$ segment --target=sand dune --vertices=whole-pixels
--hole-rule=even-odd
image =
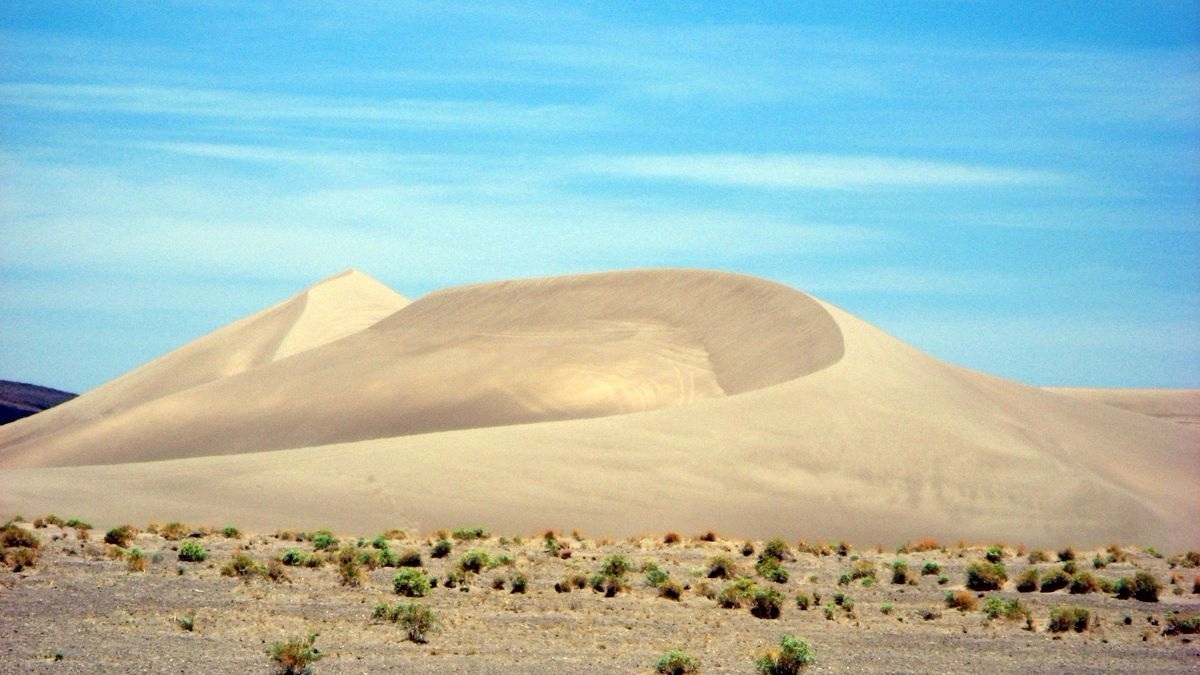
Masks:
[[[1182,424],[1200,426],[1200,389],[1115,389],[1093,388],[1047,388],[1047,390],[1062,395],[1103,404]]]
[[[364,533],[398,525],[424,528],[478,522],[500,532],[559,526],[620,534],[648,530],[716,528],[746,536],[845,537],[874,544],[924,536],[1052,544],[1134,541],[1169,547],[1199,543],[1200,430],[975,373],[930,358],[840,310],[787,287],[738,275],[678,270],[616,273],[481,285],[434,293],[347,337],[122,409],[92,421],[24,440],[0,439],[0,510],[78,512],[101,522],[178,518],[239,523],[248,527],[323,526]]]

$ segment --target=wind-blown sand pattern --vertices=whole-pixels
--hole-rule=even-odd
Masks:
[[[829,304],[772,282],[727,273],[654,270],[495,283],[439,291],[410,304],[357,271],[321,283],[303,295],[211,334],[67,404],[0,429],[0,512],[83,512],[101,523],[177,519],[231,521],[255,528],[323,526],[358,533],[399,525],[423,528],[478,521],[496,532],[578,527],[612,533],[713,528],[746,536],[801,536],[891,543],[922,536],[1046,544],[1138,541],[1176,549],[1200,542],[1200,429],[968,371],[930,358]]]

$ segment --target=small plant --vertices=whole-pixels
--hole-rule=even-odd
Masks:
[[[1034,550],[1029,553],[1027,559],[1030,564],[1035,564],[1049,562],[1050,558],[1048,552],[1041,550]]]
[[[41,547],[41,541],[37,534],[21,527],[14,522],[10,522],[0,529],[0,561],[10,566],[17,573],[25,568],[35,566]]]
[[[609,576],[622,576],[633,569],[633,563],[625,556],[619,554],[615,554],[607,557],[601,564],[600,573]]]
[[[130,540],[137,535],[137,530],[129,525],[122,525],[114,528],[107,531],[104,538],[105,543],[118,546],[124,548],[128,546]]]
[[[452,551],[452,543],[448,540],[443,538],[436,541],[432,548],[431,557],[438,559],[445,558]]]
[[[1072,630],[1076,632],[1082,632],[1088,629],[1091,621],[1091,614],[1086,608],[1074,606],[1060,606],[1053,607],[1050,611],[1048,627],[1049,632],[1066,632]]]
[[[182,539],[186,537],[191,533],[191,529],[186,525],[182,523],[173,521],[159,529],[159,535],[166,539],[174,541]]]
[[[717,596],[718,606],[728,609],[740,608],[753,597],[758,587],[750,577],[741,577],[726,584]]]
[[[284,565],[291,566],[305,566],[309,558],[308,554],[298,549],[293,548],[285,551],[280,558],[280,562]]]
[[[799,592],[796,596],[796,602],[797,608],[803,611],[807,611],[810,607],[812,603],[811,599],[807,593]]]
[[[1030,567],[1024,570],[1018,577],[1016,583],[1016,591],[1023,593],[1032,592],[1037,590],[1039,586],[1040,575],[1037,568]]]
[[[756,549],[753,543],[749,540],[744,543],[740,549],[741,554],[745,557],[748,557],[754,554]]]
[[[1002,547],[998,545],[989,546],[985,553],[985,557],[988,562],[997,563],[1001,561],[1004,557],[1004,551]]]
[[[921,572],[921,576],[930,576],[939,575],[941,572],[941,567],[936,561],[924,561],[922,565]]]
[[[682,537],[677,533],[672,531],[665,534],[663,539],[663,543],[667,545],[672,545],[680,543]]]
[[[600,573],[591,576],[588,580],[588,585],[596,592],[601,593],[608,598],[614,597],[626,588],[623,576]]]
[[[777,561],[782,562],[791,558],[791,553],[787,544],[782,539],[776,538],[767,542],[764,546],[763,552],[760,556],[760,560],[773,559]]]
[[[1007,575],[1003,563],[990,563],[982,561],[977,561],[970,564],[966,571],[966,585],[968,589],[979,591],[999,590],[1007,579]]]
[[[1114,584],[1114,591],[1117,597],[1124,599],[1131,597],[1144,602],[1158,602],[1158,596],[1161,591],[1161,583],[1151,574],[1138,571],[1133,578],[1123,577]]]
[[[687,653],[678,649],[671,649],[657,660],[655,667],[655,672],[667,675],[689,675],[699,672],[699,660]]]
[[[283,564],[278,560],[271,560],[267,566],[266,577],[271,581],[275,583],[281,583],[283,582],[292,583],[292,579],[288,574]]]
[[[138,548],[133,548],[126,553],[127,569],[131,572],[145,572],[147,565],[147,558],[143,552]]]
[[[178,555],[178,560],[186,562],[202,562],[207,558],[208,552],[198,539],[187,539],[179,546]]]
[[[1059,562],[1075,561],[1076,557],[1076,553],[1073,548],[1069,547],[1060,550],[1057,554]]]
[[[658,588],[669,579],[668,573],[661,569],[656,563],[651,562],[643,565],[642,572],[643,570],[646,585],[653,588]]]
[[[183,630],[189,632],[194,632],[195,626],[195,612],[191,612],[186,615],[178,616],[174,618],[175,623]]]
[[[886,602],[880,605],[880,612],[885,615],[890,615],[893,610],[893,604],[889,602]]]
[[[669,579],[658,586],[658,596],[661,598],[677,601],[681,600],[684,590],[682,586],[677,582]]]
[[[907,584],[910,578],[907,561],[897,559],[891,563],[892,574],[891,584]]]
[[[1191,634],[1200,633],[1200,613],[1190,612],[1182,613],[1177,611],[1173,611],[1167,616],[1163,634],[1168,635]]]
[[[239,577],[243,579],[247,579],[257,576],[261,576],[266,574],[266,569],[251,558],[250,556],[243,552],[240,552],[235,555],[221,568],[221,576]]]
[[[1008,599],[998,596],[990,596],[985,599],[983,606],[983,611],[989,620],[994,620],[999,618],[1012,619],[1019,619],[1024,618],[1030,615],[1029,610],[1016,598]]]
[[[950,591],[945,594],[944,600],[947,608],[959,610],[961,612],[973,611],[978,608],[978,602],[974,594],[966,591]]]
[[[268,650],[269,655],[278,664],[279,672],[288,675],[298,675],[309,672],[311,664],[323,657],[315,646],[315,641],[318,635],[317,633],[311,633],[305,638],[292,638],[286,641],[273,643]]]
[[[487,568],[494,566],[493,562],[487,552],[479,549],[469,551],[463,555],[458,566],[465,572],[474,573],[478,573]]]
[[[1065,570],[1059,568],[1055,568],[1047,571],[1041,578],[1039,590],[1043,593],[1053,592],[1067,587],[1070,583],[1071,579]]]
[[[422,644],[427,642],[429,634],[438,630],[439,624],[433,611],[426,607],[417,603],[399,603],[388,611],[388,618],[399,625],[405,630],[407,639],[415,643]]]
[[[778,559],[769,557],[763,558],[755,565],[756,572],[765,579],[772,582],[782,584],[786,583],[789,578],[789,574],[786,569],[782,567]]]
[[[409,597],[422,597],[427,594],[431,586],[429,579],[424,570],[417,568],[403,568],[393,576],[393,588],[395,593]]]
[[[398,567],[422,567],[422,561],[420,551],[413,549],[405,549],[394,557],[394,564],[389,566]]]
[[[1077,573],[1072,579],[1069,588],[1070,594],[1084,594],[1093,593],[1101,590],[1100,584],[1093,575],[1085,571]]]
[[[794,675],[813,663],[814,659],[813,651],[805,640],[788,634],[783,634],[780,639],[779,648],[756,659],[755,665],[759,675]]]
[[[526,574],[522,572],[514,572],[509,576],[510,593],[515,594],[526,594],[528,587],[528,578]]]
[[[697,539],[702,542],[709,542],[707,543],[717,542],[718,536],[713,530],[709,530],[697,536]]]
[[[221,531],[222,536],[228,539],[240,539],[242,535],[239,529],[231,525],[223,527]]]

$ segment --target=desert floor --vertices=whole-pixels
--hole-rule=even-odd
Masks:
[[[228,537],[207,528],[188,528],[209,552],[204,562],[180,562],[180,540],[143,531],[128,543],[146,554],[146,570],[133,572],[120,550],[104,543],[104,533],[49,524],[35,530],[43,545],[35,566],[0,573],[0,673],[154,672],[272,673],[276,666],[266,652],[272,643],[315,631],[322,659],[313,666],[317,673],[653,672],[655,660],[669,649],[680,648],[699,659],[701,672],[754,672],[754,659],[787,632],[806,639],[817,655],[811,672],[1194,672],[1200,669],[1200,644],[1195,636],[1164,633],[1172,612],[1200,612],[1200,597],[1193,588],[1198,570],[1133,545],[1119,548],[1125,560],[1094,569],[1092,559],[1109,551],[1078,551],[1077,567],[1109,581],[1146,570],[1163,584],[1159,603],[1117,598],[1111,594],[1017,593],[1014,580],[1030,564],[1028,550],[1004,547],[1009,581],[997,592],[972,594],[1021,599],[1033,620],[989,620],[981,610],[959,611],[945,606],[946,591],[963,590],[966,565],[984,557],[986,546],[951,545],[921,552],[852,548],[844,557],[817,544],[802,552],[789,541],[788,582],[776,584],[755,575],[755,555],[742,555],[743,541],[723,537],[710,542],[688,535],[669,545],[660,536],[613,541],[559,534],[572,551],[568,560],[547,554],[542,534],[455,541],[447,557],[430,557],[436,535],[392,534],[386,544],[395,552],[416,549],[428,574],[443,581],[417,601],[435,612],[441,627],[423,645],[408,640],[399,625],[371,619],[375,603],[407,600],[392,592],[393,567],[366,569],[361,587],[342,585],[338,564],[283,567],[291,581],[222,576],[222,568],[239,550],[264,565],[293,548],[313,555],[315,544],[282,533]],[[726,582],[706,577],[710,559],[730,556],[744,573],[784,594],[780,618],[758,619],[747,609],[725,609],[704,594],[718,592]],[[589,589],[556,592],[554,584],[575,573],[591,575],[614,553],[633,561],[626,591],[610,598]],[[512,560],[469,577],[465,585],[447,589],[444,580],[466,552],[477,548]],[[1092,626],[1084,632],[1051,633],[1047,627],[1051,606],[1078,605],[1092,612]],[[660,598],[639,569],[652,561],[687,589],[679,602]],[[875,564],[876,582],[839,585],[839,577],[864,560]],[[492,587],[518,570],[529,577],[526,594]],[[905,560],[916,585],[892,584],[891,564]],[[798,593],[821,596],[820,605],[800,610],[795,599]],[[341,544],[373,550],[372,540],[342,539]],[[1037,565],[1043,571],[1059,566],[1056,552]],[[939,564],[940,574],[920,575],[927,560]],[[182,617],[195,619],[191,631],[182,627]]]

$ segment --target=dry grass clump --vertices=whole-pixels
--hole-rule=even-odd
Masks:
[[[277,664],[278,672],[287,675],[296,675],[311,672],[310,665],[323,657],[314,645],[318,634],[311,633],[305,638],[292,638],[286,641],[276,642],[268,649],[268,653]]]
[[[1158,596],[1162,589],[1162,585],[1157,578],[1147,572],[1138,571],[1133,578],[1123,577],[1115,582],[1113,589],[1118,598],[1126,599],[1130,597],[1146,602],[1158,602]]]
[[[681,542],[681,536],[677,533],[672,531],[665,534],[663,539],[663,543],[667,545],[672,545],[677,544]]]
[[[1082,632],[1088,629],[1091,623],[1091,614],[1086,608],[1075,606],[1060,606],[1051,607],[1047,629],[1051,632],[1066,632],[1072,630],[1076,632]]]
[[[1062,568],[1056,568],[1048,570],[1042,575],[1039,588],[1040,592],[1045,593],[1053,592],[1067,587],[1071,581],[1071,576]]]
[[[137,536],[138,530],[131,525],[125,524],[113,528],[107,531],[104,537],[104,543],[117,546],[124,548],[128,546],[131,539]]]
[[[783,634],[780,639],[779,648],[771,651],[755,659],[755,665],[759,675],[794,675],[813,663],[815,659],[812,649],[805,640],[796,637],[788,634]]]
[[[1016,591],[1023,593],[1032,592],[1037,590],[1039,586],[1040,574],[1038,569],[1030,567],[1024,570],[1018,577],[1016,581]]]
[[[710,543],[718,541],[718,535],[714,531],[710,530],[697,536],[696,538],[698,541]]]
[[[8,522],[0,531],[0,562],[8,566],[15,572],[19,572],[28,567],[36,566],[41,547],[41,540],[34,532],[21,527],[14,522]]]
[[[975,611],[978,607],[978,601],[975,595],[967,591],[948,591],[945,595],[944,600],[947,608],[960,610],[960,612]]]
[[[247,581],[255,577],[264,576],[267,574],[267,568],[257,562],[247,554],[243,552],[238,552],[221,568],[221,576],[236,577]]]
[[[729,556],[721,555],[711,558],[708,562],[706,576],[711,579],[732,579],[738,576],[738,571],[736,563]]]
[[[175,541],[188,537],[192,532],[191,528],[184,524],[179,522],[171,522],[160,528],[157,534],[165,539]]]
[[[999,590],[1007,580],[1007,575],[1004,565],[998,562],[977,561],[970,564],[966,571],[966,585],[968,589],[979,591]]]
[[[699,672],[699,660],[687,653],[678,649],[672,649],[657,660],[655,667],[655,672],[665,675],[690,675]]]

